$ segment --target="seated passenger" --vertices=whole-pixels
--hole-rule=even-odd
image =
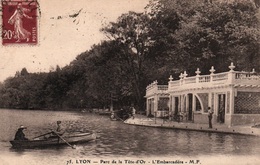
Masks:
[[[15,139],[13,140],[28,140],[28,138],[26,138],[24,133],[23,132],[24,129],[26,129],[26,126],[25,128],[22,124],[19,129],[18,127],[18,129],[15,135]]]

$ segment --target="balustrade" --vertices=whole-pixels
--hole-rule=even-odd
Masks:
[[[228,74],[226,71],[225,73],[221,73],[213,75],[212,78],[213,76],[213,81],[217,81],[228,80]]]
[[[146,91],[146,95],[148,95],[153,94],[158,92],[162,93],[162,91],[167,91],[168,89],[168,85],[159,85],[158,86],[157,81],[156,81],[152,83],[148,86],[147,85]]]
[[[240,80],[245,79],[249,80],[252,79],[256,80],[260,79],[260,75],[255,74],[257,73],[243,72],[236,72],[235,75],[235,79],[242,79]]]
[[[199,79],[199,83],[210,82],[210,76],[208,75],[203,75],[205,76],[200,76]]]
[[[158,85],[158,90],[168,90],[168,85]]]
[[[187,84],[196,83],[196,77],[188,77],[190,78],[186,78],[184,81],[184,84]]]
[[[158,91],[165,91],[174,89],[178,88],[184,85],[189,84],[189,85],[193,84],[196,86],[203,86],[207,84],[211,85],[228,84],[236,84],[247,85],[245,84],[254,85],[259,85],[260,83],[260,75],[256,73],[254,69],[250,72],[240,72],[234,71],[235,66],[234,66],[233,62],[229,67],[230,71],[221,73],[213,73],[216,71],[213,66],[211,67],[209,75],[200,75],[201,71],[197,67],[196,76],[188,77],[187,78],[188,74],[184,71],[185,72],[180,74],[180,79],[178,80],[173,80],[172,76],[169,77],[169,80],[168,85],[157,85],[157,81],[154,82],[147,87],[147,91],[148,93]]]
[[[172,88],[180,86],[180,80],[176,80],[174,81],[170,81],[169,84],[170,88]]]

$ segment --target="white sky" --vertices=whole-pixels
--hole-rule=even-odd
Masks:
[[[71,62],[80,53],[90,49],[92,45],[100,42],[105,37],[100,31],[100,29],[103,25],[116,20],[121,14],[130,11],[142,12],[147,4],[149,0],[47,0],[40,0],[40,8],[41,12],[39,32],[39,45],[35,46],[21,46],[17,45],[11,46],[0,46],[0,82],[10,76],[14,76],[16,71],[20,71],[25,66],[29,72],[48,72],[52,68],[56,68],[56,65],[63,67]],[[75,19],[68,16],[77,13],[81,8],[82,10],[78,16]],[[57,19],[58,16],[62,16],[62,19]]]

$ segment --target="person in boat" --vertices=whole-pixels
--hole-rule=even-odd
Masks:
[[[19,129],[18,127],[18,129],[15,135],[15,139],[13,140],[28,140],[28,138],[26,138],[24,133],[23,132],[24,129],[26,129],[26,126],[25,128],[22,124]]]
[[[61,136],[62,135],[66,132],[65,131],[61,124],[61,121],[57,121],[57,127],[55,131],[54,132],[59,135]]]
[[[57,127],[54,131],[53,129],[51,130],[52,132],[51,136],[49,138],[57,137],[58,135],[61,136],[65,133],[65,131],[63,127],[62,126],[61,121],[57,121]]]

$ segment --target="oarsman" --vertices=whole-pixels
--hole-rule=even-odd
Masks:
[[[64,134],[65,132],[64,128],[61,126],[61,121],[57,121],[57,127],[55,133],[59,134],[60,136]]]

